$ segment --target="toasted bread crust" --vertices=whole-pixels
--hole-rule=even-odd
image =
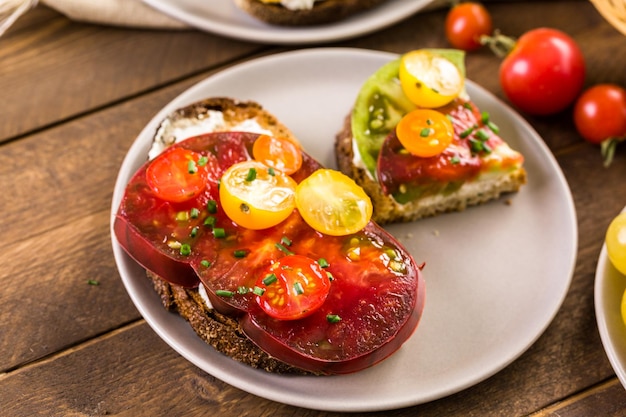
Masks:
[[[315,3],[313,8],[308,10],[290,10],[279,4],[272,4],[264,3],[258,0],[234,0],[235,4],[241,9],[256,18],[270,24],[286,26],[302,26],[315,25],[335,22],[357,13],[374,7],[389,0],[326,0]]]
[[[477,205],[498,198],[501,194],[518,191],[521,186],[526,183],[526,171],[521,166],[520,168],[487,181],[481,182],[479,189],[473,189],[463,186],[458,191],[446,196],[437,196],[437,198],[424,198],[405,204],[399,204],[390,196],[384,194],[378,184],[365,169],[354,165],[353,136],[351,128],[351,114],[346,117],[342,130],[336,135],[335,152],[338,166],[341,171],[355,180],[371,198],[374,208],[372,219],[380,224],[385,224],[397,222],[410,222],[421,218],[434,216],[441,213],[464,210],[469,206]]]
[[[191,289],[171,284],[147,271],[148,278],[152,281],[154,289],[159,295],[162,303],[166,309],[177,313],[187,321],[199,337],[215,349],[237,361],[244,363],[252,367],[274,373],[303,374],[308,372],[288,365],[271,357],[255,345],[243,334],[237,320],[218,313],[214,310],[207,307],[197,289]]]

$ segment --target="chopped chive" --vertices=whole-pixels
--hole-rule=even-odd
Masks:
[[[291,246],[292,242],[288,237],[284,236],[281,239],[281,243],[286,246]]]
[[[476,136],[479,140],[484,141],[488,140],[489,138],[489,134],[485,131],[481,129],[476,132]]]
[[[455,165],[459,163],[460,161],[460,159],[458,155],[454,155],[450,160],[451,163]]]
[[[200,211],[196,208],[192,208],[190,211],[190,217],[194,219],[198,218],[200,214]]]
[[[235,294],[231,291],[225,290],[216,290],[215,294],[219,296],[226,297],[233,297],[234,295]]]
[[[494,133],[498,134],[499,132],[499,127],[494,123],[490,121],[486,123],[488,124],[487,125]]]
[[[468,102],[464,102],[466,103],[463,103],[463,105],[466,109],[470,110],[474,110],[473,109],[472,105]]]
[[[300,282],[296,282],[295,284],[294,282],[294,288],[296,295],[300,295],[304,293],[304,289],[301,283]]]
[[[320,258],[319,260],[318,258],[318,264],[323,268],[327,268],[329,265],[328,261],[324,258]]]
[[[279,243],[275,243],[275,247],[287,255],[294,255],[294,253],[288,250],[283,244]]]
[[[268,174],[271,176],[275,176],[275,171],[273,167],[269,167],[271,168],[268,168]]]
[[[89,279],[87,282],[89,285],[96,286],[100,285],[99,281],[93,279]]]
[[[244,295],[251,291],[250,290],[248,287],[243,286],[239,286],[237,290],[238,293],[242,295]]]
[[[255,168],[250,168],[248,171],[247,175],[245,180],[249,182],[250,182],[257,178],[256,177],[257,173]]]
[[[487,124],[489,120],[490,116],[488,112],[487,111],[483,111],[481,114],[481,120],[483,124]]]
[[[187,169],[189,174],[194,174],[198,172],[197,166],[195,161],[192,160],[188,162]]]
[[[486,143],[482,143],[483,151],[487,153],[491,153],[492,152],[492,148]]]
[[[475,129],[475,126],[472,126],[468,128],[460,133],[460,138],[465,138],[472,134],[472,133]]]
[[[423,137],[428,137],[431,133],[431,128],[426,127],[428,128],[423,128],[420,132],[420,136]]]
[[[190,237],[195,238],[197,236],[199,229],[196,225],[195,227],[193,227],[190,233]]]
[[[484,149],[483,146],[483,142],[480,141],[475,139],[469,139],[471,151],[476,153],[480,152]]]
[[[252,291],[255,295],[260,296],[262,296],[264,293],[266,291],[262,288],[257,286],[256,285]]]
[[[432,126],[433,122],[431,119],[427,119],[426,122],[426,124],[430,126],[431,124]]]
[[[191,248],[189,244],[182,244],[180,248],[180,254],[184,256],[189,256],[191,253]]]
[[[214,237],[218,238],[222,238],[226,237],[226,234],[224,229],[222,228],[213,228],[213,233]]]
[[[199,158],[197,165],[201,167],[206,165],[208,162],[208,158],[205,156],[203,156]]]
[[[210,267],[211,263],[207,260],[202,260],[200,263],[202,266],[206,268]]]
[[[341,317],[339,315],[333,314],[328,314],[326,317],[328,322],[331,323],[336,323],[340,321],[341,321]]]
[[[275,274],[271,273],[272,274],[269,274],[263,278],[262,283],[267,286],[277,281],[277,277]]]
[[[206,226],[208,226],[213,227],[216,223],[216,218],[213,216],[209,216],[204,220],[203,224]]]
[[[217,202],[214,200],[211,200],[207,201],[207,209],[209,213],[215,214],[217,211]]]
[[[326,271],[327,276],[329,279],[329,281],[333,281],[335,279],[332,273],[328,271]]]
[[[233,255],[237,258],[244,258],[246,255],[247,257],[248,252],[247,250],[235,250],[233,253]]]

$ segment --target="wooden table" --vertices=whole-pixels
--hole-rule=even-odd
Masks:
[[[226,384],[195,367],[164,343],[141,317],[124,289],[112,255],[109,226],[112,192],[119,167],[134,138],[159,109],[184,90],[208,76],[243,61],[293,48],[281,47],[237,41],[194,30],[172,32],[98,26],[73,22],[41,5],[19,20],[0,40],[0,177],[2,229],[0,240],[0,373],[0,414],[4,416],[62,415],[66,416],[109,415],[331,416],[340,414],[302,409],[259,398]],[[573,128],[570,111],[552,117],[527,118],[553,152],[570,185],[577,211],[579,232],[578,256],[571,287],[557,316],[538,341],[516,361],[487,380],[451,396],[411,408],[390,411],[373,415],[420,416],[550,415],[559,416],[626,415],[626,393],[615,376],[601,344],[595,318],[593,298],[594,273],[607,225],[626,203],[624,180],[626,176],[626,147],[619,149],[612,167],[604,169],[598,149],[582,141]],[[588,62],[587,84],[611,82],[626,86],[626,39],[584,1],[557,1],[549,2],[496,2],[487,4],[498,27],[515,37],[534,27],[547,26],[563,29],[577,40]],[[326,45],[356,47],[401,53],[419,47],[447,47],[443,34],[444,10],[425,11],[378,33]],[[467,56],[468,77],[503,99],[496,75],[500,60],[485,50]]]

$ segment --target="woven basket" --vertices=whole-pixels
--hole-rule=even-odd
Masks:
[[[591,2],[602,16],[611,24],[622,33],[626,36],[626,0],[590,0]]]

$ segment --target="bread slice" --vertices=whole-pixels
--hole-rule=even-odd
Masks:
[[[374,7],[389,0],[326,0],[316,1],[311,9],[307,9],[291,10],[277,2],[264,2],[260,0],[234,0],[235,4],[241,9],[256,18],[269,24],[287,26],[302,26],[317,25],[335,22],[357,13]]]
[[[366,169],[355,164],[354,142],[351,125],[351,115],[347,115],[342,130],[336,135],[335,149],[338,166],[341,171],[355,180],[371,198],[374,208],[372,219],[380,224],[385,224],[397,222],[407,222],[447,212],[461,211],[469,206],[476,205],[498,198],[501,194],[518,191],[521,186],[526,183],[526,170],[520,166],[513,170],[494,175],[490,175],[478,180],[466,182],[457,190],[448,194],[437,194],[424,197],[402,204],[395,201],[393,197],[383,193],[379,184]]]
[[[152,273],[146,272],[166,309],[177,313],[187,321],[199,337],[218,351],[234,359],[250,366],[274,373],[304,374],[310,373],[286,364],[271,357],[248,339],[242,332],[237,320],[216,312],[201,295],[199,289],[192,289],[172,284]],[[251,131],[257,133],[268,133],[296,140],[291,131],[260,105],[252,101],[240,101],[224,97],[217,97],[204,100],[175,111],[163,120],[156,132],[150,157],[154,157],[167,146],[200,133],[208,133],[212,131]]]

